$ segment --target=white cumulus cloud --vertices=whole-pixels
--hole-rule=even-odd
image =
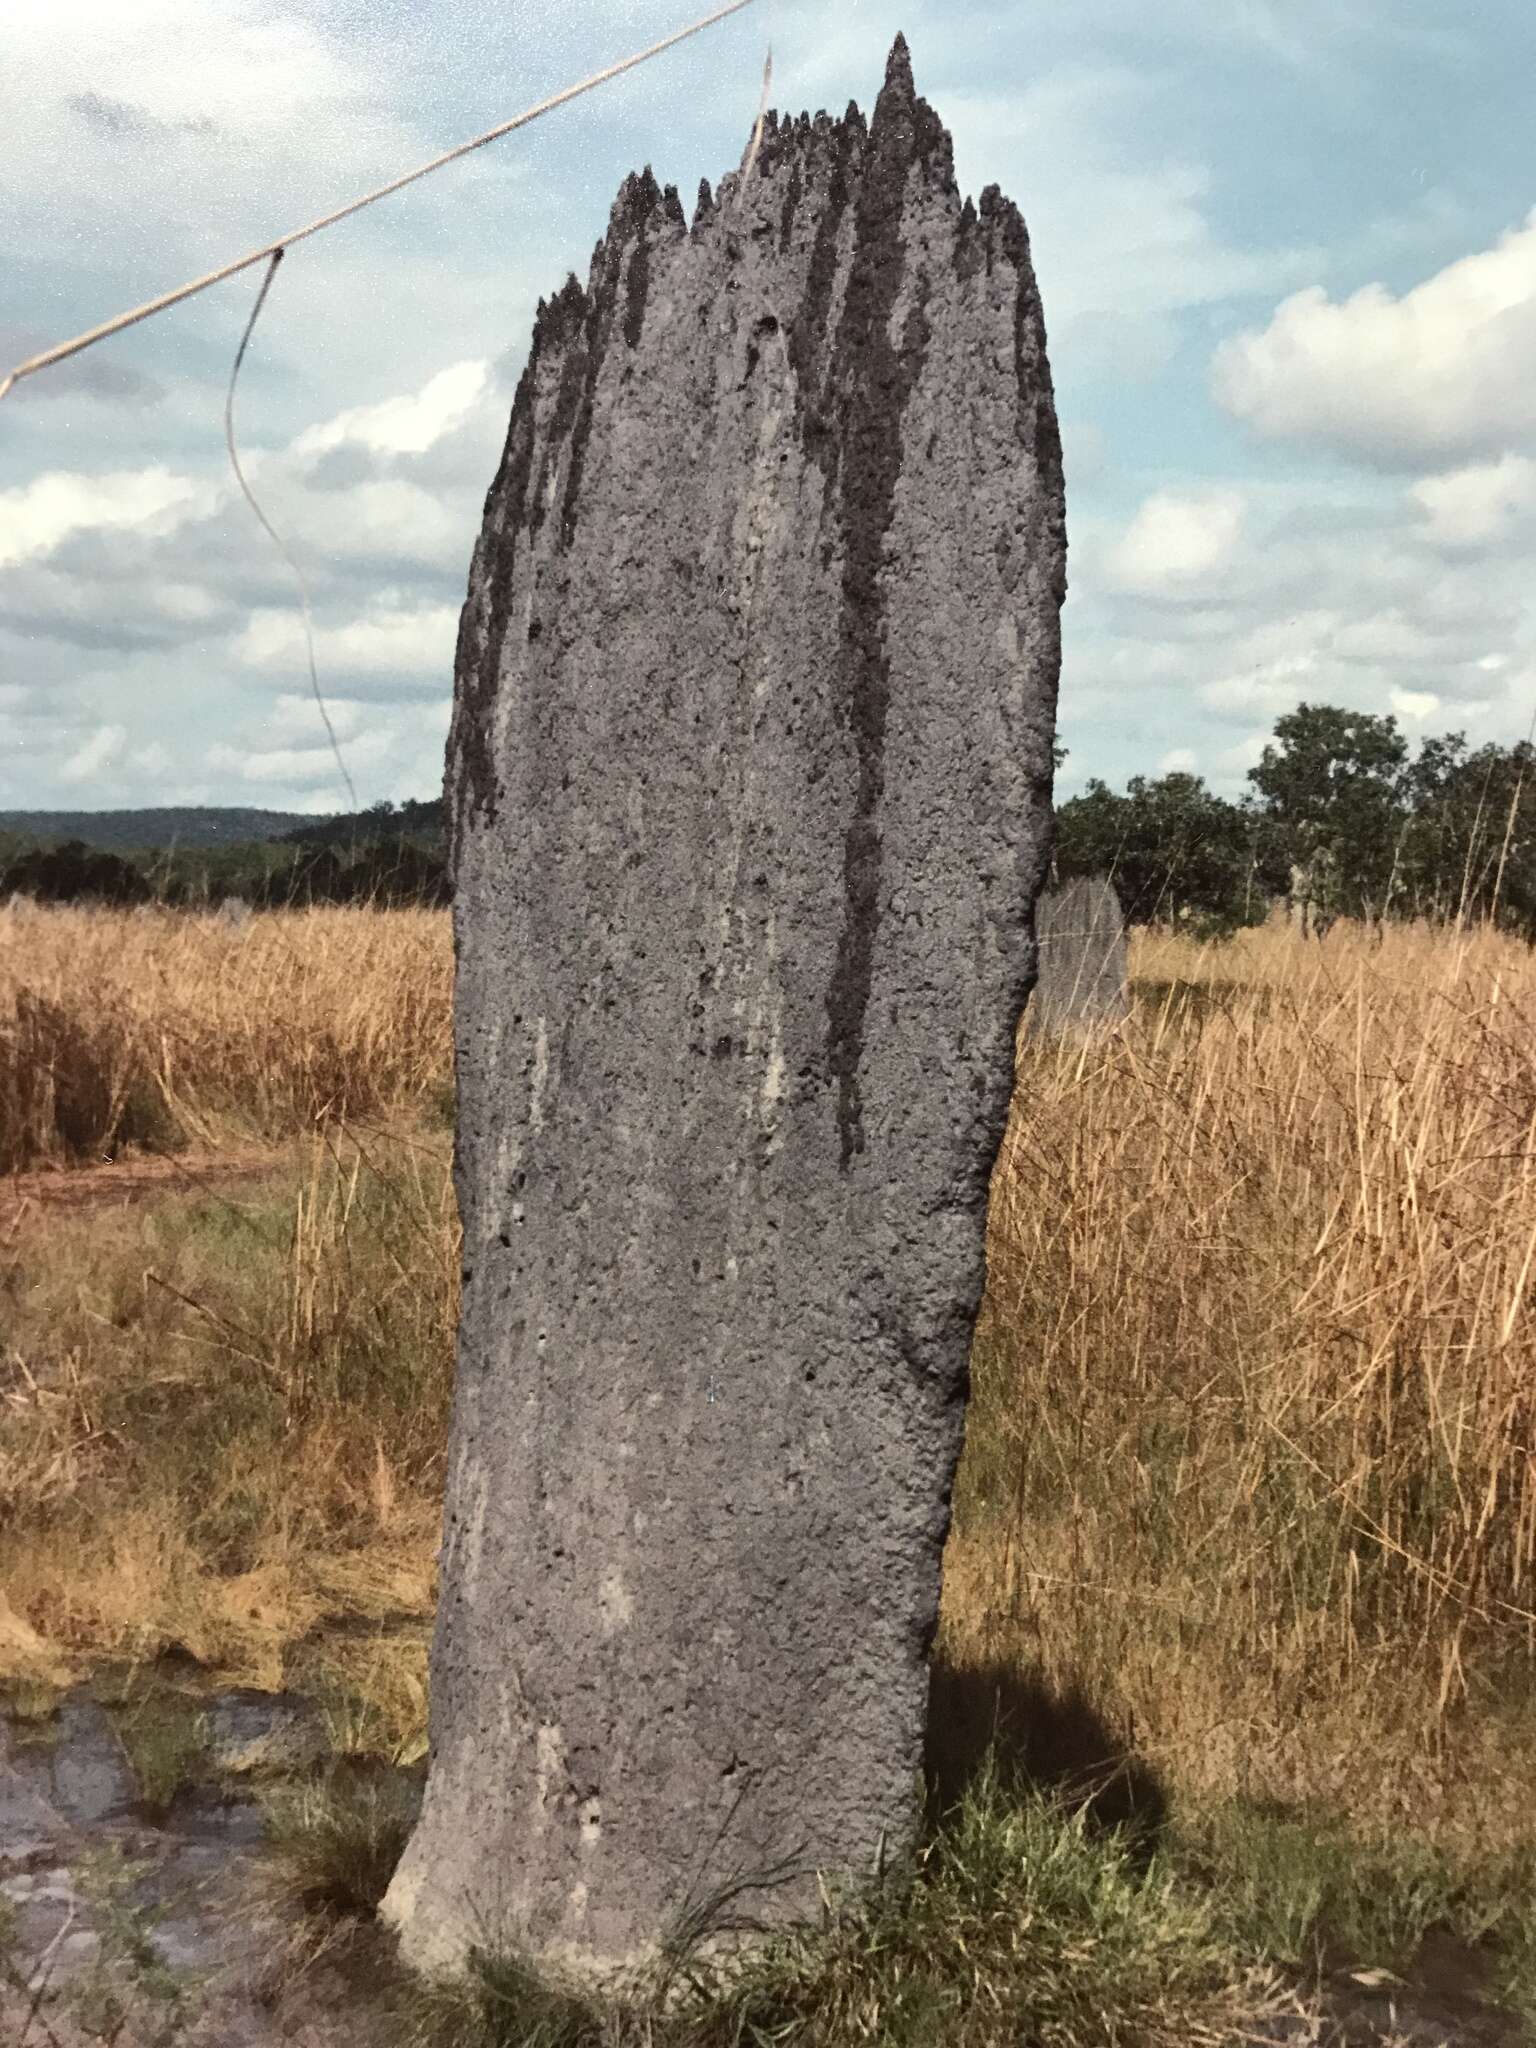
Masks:
[[[1244,503],[1241,493],[1224,487],[1186,493],[1156,492],[1144,502],[1109,553],[1107,565],[1112,583],[1124,590],[1149,597],[1196,595],[1232,558],[1243,527]]]
[[[209,494],[204,486],[163,466],[93,475],[48,471],[20,486],[0,493],[0,568],[48,555],[72,534],[94,528],[143,528],[158,535],[167,533],[202,506]]]
[[[417,608],[382,609],[339,625],[321,627],[316,630],[316,660],[323,692],[327,673],[381,673],[434,680],[446,689],[451,673],[459,616],[458,606],[430,605]],[[257,610],[233,645],[238,660],[256,669],[303,668],[306,658],[302,621],[296,612]]]
[[[1399,717],[1421,724],[1438,713],[1441,707],[1441,699],[1432,691],[1411,691],[1395,686],[1390,693],[1391,710]]]
[[[429,380],[419,392],[392,397],[377,404],[347,409],[326,422],[301,433],[292,445],[294,454],[312,457],[351,442],[379,454],[422,454],[462,423],[486,391],[490,365],[484,360],[468,360],[447,367]]]
[[[1222,405],[1265,436],[1307,441],[1386,468],[1441,467],[1500,454],[1536,436],[1536,221],[1535,208],[1521,226],[1504,234],[1494,248],[1463,257],[1400,296],[1373,282],[1337,304],[1316,284],[1285,299],[1266,328],[1234,336],[1215,351],[1212,374],[1213,392]]]
[[[86,740],[57,770],[59,780],[69,783],[87,783],[98,779],[111,770],[126,745],[128,735],[125,727],[120,724],[102,724]]]
[[[1218,675],[1200,688],[1201,700],[1212,710],[1224,712],[1282,712],[1307,695],[1318,669],[1318,657],[1310,646],[1301,646],[1255,661],[1251,667]],[[1309,639],[1315,630],[1307,621],[1295,621],[1279,635],[1259,630],[1248,637],[1253,651],[1288,632]]]
[[[1451,548],[1478,547],[1503,536],[1517,515],[1536,508],[1536,459],[1509,453],[1496,462],[1478,464],[1422,479],[1410,487],[1409,495],[1425,515],[1430,539]]]
[[[249,783],[308,787],[336,782],[339,773],[335,755],[328,743],[316,747],[245,749],[220,741],[207,750],[207,767]],[[391,730],[383,729],[361,735],[344,744],[343,757],[353,776],[387,756],[395,739]]]
[[[268,740],[311,746],[329,745],[322,716],[313,694],[281,693],[273,701],[262,721]],[[368,707],[356,700],[326,696],[325,711],[338,740],[347,740],[358,732],[364,723]]]

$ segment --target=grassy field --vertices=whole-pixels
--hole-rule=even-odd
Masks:
[[[1533,1547],[1536,1543],[1536,1320],[1530,1307],[1536,1207],[1536,960],[1516,942],[1409,929],[1372,941],[1342,926],[1318,946],[1269,928],[1206,952],[1142,936],[1133,951],[1139,1002],[1131,1028],[1089,1050],[1024,1065],[990,1214],[988,1298],[978,1332],[968,1450],[946,1607],[951,1643],[1029,1655],[1049,1681],[1083,1688],[1147,1761],[1188,1794],[1320,1799],[1353,1812],[1493,1837],[1532,1810]]]
[[[1200,2036],[1196,2020],[1240,1978],[1337,1953],[1405,1969],[1430,1931],[1493,1947],[1509,1997],[1536,2012],[1536,1772],[1532,1265],[1536,1255],[1536,966],[1526,948],[1484,932],[1389,931],[1380,943],[1341,925],[1319,946],[1272,927],[1215,948],[1139,935],[1129,1024],[1088,1044],[1022,1045],[1015,1107],[995,1182],[969,1432],[948,1556],[939,1655],[949,1679],[979,1675],[1002,1714],[1003,1751],[1040,1777],[1116,1763],[1168,1843],[1151,1864],[1091,1843],[1047,1803],[994,1805],[930,1848],[929,1879],[900,1905],[847,1916],[677,2040],[962,2041],[1121,2039]],[[445,915],[337,910],[207,920],[0,910],[0,1161],[13,1170],[82,1163],[145,1141],[195,1159],[203,1192],[112,1207],[13,1206],[0,1242],[0,1677],[35,1692],[86,1674],[134,1672],[176,1651],[218,1680],[299,1687],[329,1704],[338,1748],[409,1761],[420,1754],[458,1262],[449,1168],[451,939]],[[510,2043],[532,1993],[493,1971],[441,2038]],[[1015,1926],[1024,1881],[1047,1886],[1076,1967]],[[221,1188],[216,1161],[266,1148],[265,1178]],[[571,2012],[547,2018],[545,2042],[610,2039]],[[903,1976],[893,1909],[933,1968]]]
[[[123,1145],[175,1146],[287,1137],[325,1122],[426,1107],[451,1115],[451,945],[446,913],[405,910],[371,913],[332,908],[261,915],[236,924],[219,915],[37,908],[0,905],[0,1173],[45,1163],[89,1160]]]

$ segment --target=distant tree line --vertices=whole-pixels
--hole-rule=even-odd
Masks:
[[[406,800],[398,804],[388,799],[379,800],[358,814],[345,813],[326,819],[318,819],[283,835],[281,842],[315,846],[349,847],[360,841],[401,838],[440,853],[444,845],[445,806],[442,798],[427,800]]]
[[[1394,718],[1305,703],[1279,719],[1242,798],[1233,803],[1209,791],[1199,775],[1133,776],[1120,795],[1098,780],[1058,808],[1055,865],[1059,877],[1110,874],[1127,918],[1133,924],[1189,923],[1214,935],[1264,920],[1277,896],[1304,900],[1319,930],[1341,915],[1377,923],[1387,919],[1487,919],[1536,941],[1536,752],[1529,743],[1469,749],[1463,733],[1424,739],[1414,759]]]
[[[1529,743],[1471,749],[1460,732],[1422,740],[1415,758],[1393,718],[1304,703],[1279,719],[1241,799],[1229,802],[1191,773],[1132,777],[1121,794],[1097,779],[1058,808],[1054,869],[1059,878],[1108,873],[1131,924],[1181,923],[1213,936],[1264,920],[1277,897],[1302,898],[1319,930],[1340,915],[1364,920],[1486,918],[1536,941],[1536,752]],[[446,904],[450,899],[441,802],[384,802],[359,813],[314,820],[276,840],[116,854],[74,841],[47,846],[0,838],[0,898],[19,892],[40,901],[207,907],[233,895],[260,909],[317,903]]]
[[[121,854],[90,847],[76,838],[59,844],[29,844],[13,839],[0,843],[0,900],[16,892],[46,903],[94,902],[123,907],[157,904],[172,908],[203,909],[235,896],[256,908],[296,907],[309,904],[446,905],[452,896],[442,845],[441,804],[378,804],[359,814],[316,821],[278,839],[199,848],[147,848]]]

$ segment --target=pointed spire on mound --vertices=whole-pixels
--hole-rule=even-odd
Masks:
[[[631,172],[624,178],[610,210],[608,237],[610,241],[632,235],[642,229],[652,211],[662,204],[662,193],[648,162],[639,173]]]
[[[915,101],[916,95],[909,48],[903,33],[898,31],[889,54],[881,96],[891,95],[903,99],[909,104]]]
[[[884,82],[875,105],[870,132],[877,122],[882,132],[889,132],[894,125],[909,140],[904,144],[912,159],[926,161],[930,177],[936,174],[940,186],[954,188],[953,151],[952,139],[937,113],[916,91],[909,48],[904,35],[898,31],[888,58]]]

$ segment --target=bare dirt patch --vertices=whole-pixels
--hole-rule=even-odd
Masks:
[[[281,1171],[292,1149],[253,1145],[249,1147],[172,1155],[139,1154],[79,1166],[46,1168],[9,1174],[0,1180],[0,1246],[12,1245],[26,1228],[49,1218],[105,1208],[124,1208],[141,1201],[168,1196],[220,1195]]]

